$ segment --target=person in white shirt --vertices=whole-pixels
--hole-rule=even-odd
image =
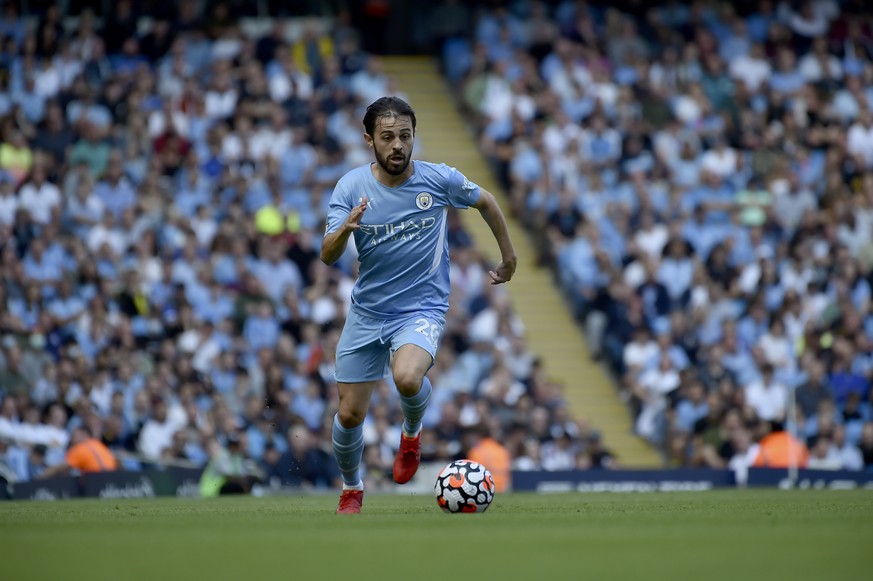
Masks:
[[[114,384],[108,372],[104,370],[97,373],[95,378],[91,381],[91,387],[88,393],[88,398],[98,412],[103,417],[108,416],[111,408],[112,397],[114,392]]]
[[[146,460],[153,461],[159,460],[164,449],[171,446],[174,433],[182,427],[177,418],[170,417],[168,410],[168,405],[162,397],[156,397],[152,403],[152,414],[150,419],[146,421],[140,433],[138,444],[139,451]]]
[[[646,211],[641,214],[639,227],[634,237],[634,241],[638,247],[652,259],[658,262],[669,237],[669,232],[667,226],[663,223],[656,223],[653,212]]]
[[[731,436],[731,440],[734,450],[734,454],[728,462],[727,468],[733,471],[738,485],[742,486],[745,485],[748,479],[748,469],[753,466],[760,450],[760,446],[752,440],[751,435],[748,430],[742,429],[737,429]]]
[[[33,73],[35,93],[45,99],[54,99],[62,89],[62,82],[61,71],[56,65],[56,61],[49,59],[43,59],[42,66]]]
[[[277,55],[276,59],[281,65],[270,74],[267,80],[269,93],[272,100],[277,103],[283,103],[291,99],[302,101],[310,100],[313,93],[313,82],[310,75],[298,67],[292,53],[282,48]]]
[[[571,58],[561,61],[562,66],[555,68],[554,72],[548,80],[550,89],[565,103],[573,102],[584,97],[586,92],[586,88],[591,84],[591,75],[586,66],[581,61]]]
[[[101,222],[105,216],[105,205],[98,195],[94,192],[93,183],[89,173],[82,177],[75,186],[74,196],[67,198],[65,213],[67,218],[76,232],[85,237],[90,233],[90,229]]]
[[[167,130],[168,125],[172,124],[180,134],[186,137],[190,137],[188,118],[186,114],[178,107],[173,99],[167,97],[163,102],[162,108],[154,110],[149,116],[147,125],[149,136],[154,139],[164,134]]]
[[[802,37],[811,38],[822,36],[827,33],[830,22],[839,12],[839,8],[834,9],[833,2],[827,0],[814,2],[807,0],[800,5],[798,10],[794,10],[791,3],[785,2],[780,5],[780,14],[794,33]]]
[[[10,441],[18,441],[20,434],[20,423],[18,415],[17,406],[13,397],[5,397],[0,405],[0,437]]]
[[[287,112],[278,104],[274,104],[270,111],[269,123],[261,126],[255,133],[251,140],[251,151],[256,160],[265,157],[271,157],[276,160],[281,158],[282,153],[290,147],[293,139],[292,131],[288,126]]]
[[[235,112],[238,96],[237,90],[233,87],[229,73],[225,71],[221,71],[215,75],[213,86],[205,95],[205,112],[207,117],[211,119],[229,119]]]
[[[729,71],[731,77],[742,82],[751,94],[757,93],[767,82],[772,74],[772,68],[765,55],[763,45],[756,43],[751,46],[749,54],[738,57],[732,60],[730,64]]]
[[[793,345],[786,333],[784,323],[780,318],[774,317],[770,323],[768,332],[763,335],[759,340],[758,345],[761,349],[767,362],[777,368],[794,368],[796,361]]]
[[[842,460],[838,451],[832,444],[831,439],[824,435],[819,435],[816,439],[814,445],[811,447],[807,467],[808,469],[821,470],[838,470],[842,469]]]
[[[80,76],[84,68],[83,59],[75,53],[71,44],[63,43],[58,54],[53,60],[53,66],[58,72],[60,80],[60,85],[62,89],[69,89],[76,78]]]
[[[652,442],[660,442],[664,436],[664,417],[667,407],[667,395],[678,388],[680,384],[680,376],[673,364],[669,354],[665,353],[661,356],[657,367],[644,372],[634,386],[633,390],[635,395],[640,399],[642,407],[636,421],[635,428],[638,435]]]
[[[184,332],[178,339],[179,349],[184,352],[192,355],[192,365],[194,369],[203,374],[208,373],[221,353],[221,347],[215,337],[214,326],[211,322],[204,322]]]
[[[839,84],[839,88],[835,91],[830,101],[830,108],[834,117],[845,124],[856,119],[861,109],[873,105],[873,99],[869,98],[862,81],[859,76],[853,75],[844,76],[843,82]]]
[[[786,387],[774,379],[772,366],[768,364],[761,367],[761,377],[751,382],[744,387],[746,402],[755,412],[760,420],[780,420],[784,419],[787,401],[787,391]]]
[[[738,158],[735,150],[727,145],[724,137],[719,136],[714,144],[713,148],[706,151],[701,157],[701,169],[712,173],[723,179],[725,179],[736,173]]]
[[[577,447],[572,442],[568,434],[562,430],[558,437],[543,444],[540,451],[542,465],[543,469],[548,471],[565,470],[571,470],[575,468]]]
[[[40,224],[48,224],[51,220],[53,210],[60,206],[61,200],[60,190],[56,185],[48,181],[45,170],[39,165],[35,165],[32,171],[31,179],[23,185],[19,193],[19,201],[20,207],[26,209],[34,221]]]
[[[352,92],[360,98],[362,102],[368,103],[373,101],[388,93],[388,80],[383,70],[383,64],[381,59],[372,55],[367,61],[366,68],[354,74],[350,80],[350,85]]]
[[[657,356],[659,349],[657,343],[652,339],[651,334],[648,329],[641,327],[634,331],[630,342],[626,344],[623,350],[623,361],[625,369],[630,373],[636,373],[653,358]]]
[[[86,246],[91,252],[96,253],[106,244],[116,256],[122,256],[125,252],[128,246],[129,241],[117,224],[111,211],[105,209],[102,223],[94,226],[88,234],[86,241]]]
[[[798,69],[806,80],[813,83],[818,83],[824,81],[839,81],[843,76],[843,68],[839,59],[828,52],[828,40],[824,37],[817,37],[813,43],[812,50],[802,57],[798,64]]]
[[[873,113],[866,109],[862,109],[857,120],[849,129],[846,138],[846,146],[849,153],[855,157],[857,163],[861,166],[869,169],[873,167]]]
[[[832,443],[841,461],[841,468],[847,470],[852,470],[859,471],[864,469],[864,459],[859,447],[846,440],[846,430],[844,425],[839,424],[834,427],[832,434]]]
[[[221,152],[225,159],[232,160],[261,159],[257,156],[266,152],[263,150],[258,150],[253,147],[256,135],[254,131],[252,118],[246,115],[240,114],[234,120],[234,126],[232,131],[228,131],[222,139]]]

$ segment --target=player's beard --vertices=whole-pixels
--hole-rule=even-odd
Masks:
[[[384,171],[390,175],[400,175],[405,172],[410,162],[410,155],[403,155],[403,161],[397,166],[392,166],[388,157],[382,156],[379,152],[374,149],[375,158],[377,162]],[[393,157],[396,153],[392,152],[390,155]]]

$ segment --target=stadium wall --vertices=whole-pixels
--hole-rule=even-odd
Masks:
[[[674,469],[670,470],[623,470],[597,471],[513,472],[513,490],[544,493],[555,492],[610,492],[703,491],[719,488],[742,487],[762,487],[836,489],[848,489],[863,488],[873,490],[873,473],[862,473],[849,471],[799,470],[796,482],[792,483],[785,469],[751,469],[739,481],[735,472],[728,470],[698,469]]]
[[[78,477],[62,476],[7,485],[6,496],[0,490],[0,499],[27,500],[61,500],[84,497],[113,499],[124,498],[148,498],[160,496],[195,497],[199,495],[199,481],[203,470],[196,468],[169,467],[162,469],[149,469],[142,471],[121,471],[93,473]]]
[[[816,489],[861,489],[873,490],[873,472],[799,470],[796,482],[790,480],[785,469],[750,469],[745,482],[738,482],[734,471],[705,469],[673,469],[675,470],[545,471],[513,471],[512,476],[512,490],[516,492],[554,493],[565,492],[591,493],[596,492],[701,492],[718,488],[753,487]],[[143,471],[120,471],[89,474],[81,477],[59,477],[7,485],[6,494],[0,493],[0,500],[61,500],[77,498],[148,498],[161,496],[196,497],[199,493],[198,484],[202,469],[170,467],[163,469],[150,469]],[[414,491],[420,494],[432,490],[432,484],[426,488],[422,482]]]

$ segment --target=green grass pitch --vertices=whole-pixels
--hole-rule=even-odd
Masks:
[[[431,496],[367,496],[363,515],[340,517],[333,514],[337,498],[316,496],[195,500],[170,499],[0,503],[0,580],[158,580],[190,579],[198,581],[275,579],[360,581],[372,579],[413,581],[428,580],[657,580],[873,580],[873,491],[811,491],[743,490],[698,493],[498,495],[489,512],[479,515],[442,515]]]

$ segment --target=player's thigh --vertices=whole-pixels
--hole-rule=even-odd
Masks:
[[[430,352],[415,344],[408,343],[401,345],[394,355],[392,369],[392,375],[398,391],[405,396],[411,396],[417,393],[424,376],[433,364],[433,357]]]
[[[393,377],[399,391],[405,395],[410,391],[412,395],[417,391],[423,377],[433,364],[435,358],[444,324],[442,319],[425,315],[420,315],[406,320],[400,323],[390,338],[393,355]]]
[[[381,327],[382,323],[373,319],[362,317],[350,310],[336,349],[336,370],[335,375],[338,383],[356,384],[381,380],[386,375],[390,358],[389,345],[383,343],[380,339]]]
[[[339,397],[338,409],[338,413],[340,424],[347,428],[355,427],[363,422],[367,415],[373,391],[378,384],[379,380],[352,383],[338,382],[337,385]]]

